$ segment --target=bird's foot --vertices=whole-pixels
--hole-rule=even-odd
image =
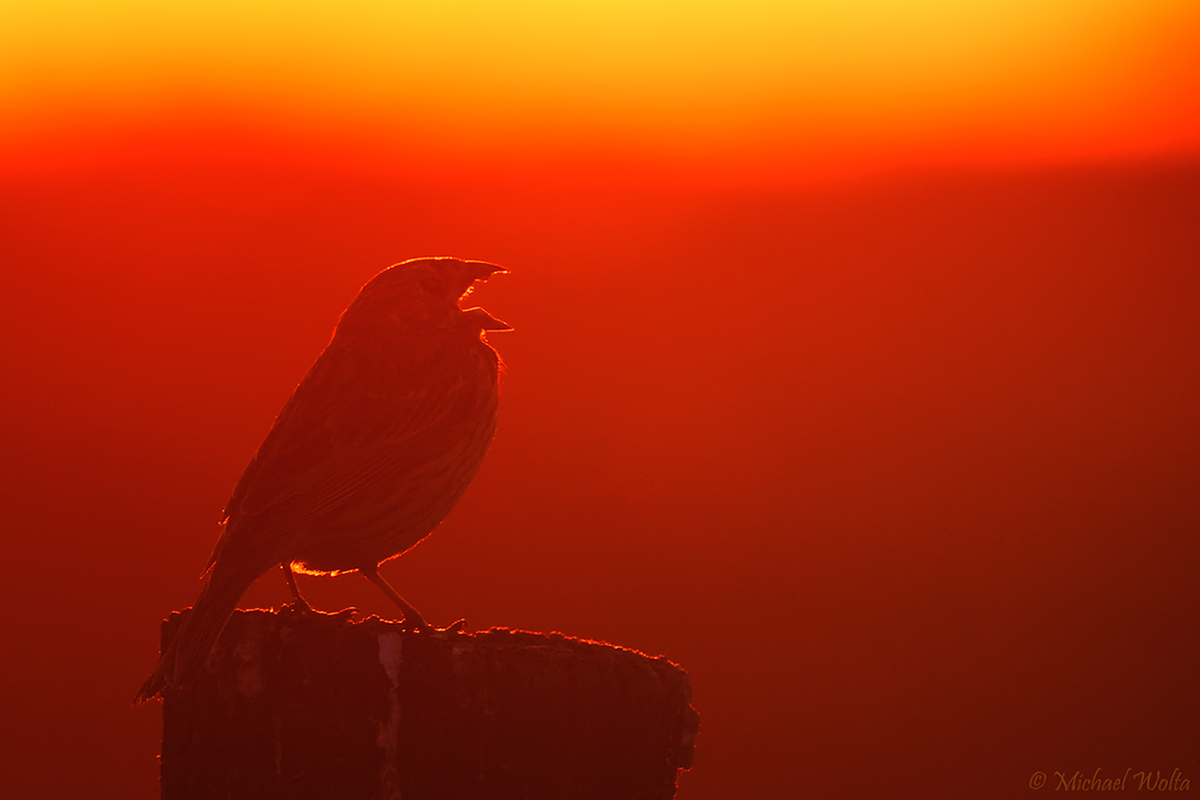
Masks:
[[[283,604],[283,608],[293,613],[306,614],[319,613],[306,601],[302,597],[297,597],[293,602]]]
[[[413,621],[406,617],[400,624],[402,630],[417,633],[452,633],[465,632],[466,626],[466,619],[460,619],[445,627],[438,627],[429,623],[422,618]]]
[[[315,608],[305,601],[301,600],[300,602],[294,602],[283,604],[282,609],[288,613],[306,615],[315,615],[336,618],[353,618],[357,616],[361,613],[357,607],[349,607],[334,611],[323,611]]]

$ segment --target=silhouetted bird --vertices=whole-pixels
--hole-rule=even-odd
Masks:
[[[409,260],[386,269],[371,279],[341,316],[332,339],[283,408],[235,488],[224,512],[223,530],[208,565],[208,580],[180,631],[137,696],[141,701],[159,694],[165,686],[183,687],[195,680],[242,595],[259,576],[281,564],[298,605],[307,607],[296,587],[293,570],[334,574],[357,570],[375,583],[402,609],[407,623],[418,629],[430,626],[378,573],[378,564],[408,550],[432,531],[454,506],[479,468],[494,436],[497,414],[499,359],[483,332],[511,329],[479,307],[462,310],[458,304],[477,281],[506,270],[493,264],[442,257]]]

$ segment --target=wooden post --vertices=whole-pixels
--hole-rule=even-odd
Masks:
[[[497,629],[474,633],[412,633],[374,616],[357,622],[350,616],[256,610],[235,612],[197,684],[165,693],[161,779],[163,800],[338,798],[402,800],[496,798],[535,800],[673,798],[677,769],[691,767],[699,717],[691,707],[688,675],[668,660],[609,645],[561,636]],[[173,638],[186,612],[177,612],[162,623],[163,646]]]

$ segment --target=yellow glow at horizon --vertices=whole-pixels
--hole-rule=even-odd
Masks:
[[[1181,80],[1197,87],[1197,79],[1179,75],[1188,35],[1200,32],[1200,3],[1190,0],[801,0],[571,2],[567,0],[332,2],[210,0],[203,2],[7,0],[0,11],[0,125],[86,108],[114,117],[204,101],[275,112],[294,119],[340,119],[417,126],[469,140],[486,124],[502,135],[551,139],[560,132],[628,140],[689,134],[696,143],[809,136],[871,140],[886,133],[903,138],[988,122],[1022,128],[1044,117],[1081,128],[1163,100]]]

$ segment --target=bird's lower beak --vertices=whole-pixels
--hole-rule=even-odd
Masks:
[[[469,315],[473,323],[479,326],[480,329],[487,331],[510,331],[514,329],[508,324],[496,318],[481,307],[475,307],[466,309],[462,313]]]

